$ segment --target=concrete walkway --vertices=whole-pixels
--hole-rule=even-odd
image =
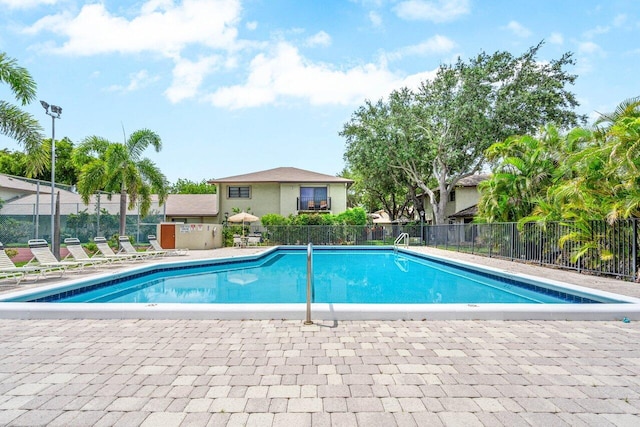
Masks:
[[[20,426],[53,425],[76,426],[391,426],[472,425],[640,426],[640,322],[490,321],[342,321],[304,326],[301,321],[277,320],[77,320],[0,320],[0,425]],[[598,287],[618,286],[632,297],[638,285],[510,263],[504,268],[532,269],[560,280]],[[228,256],[256,250],[192,251],[191,257]],[[499,260],[478,260],[496,266]],[[447,253],[449,257],[468,257],[461,254]]]

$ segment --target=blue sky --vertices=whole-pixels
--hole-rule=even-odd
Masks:
[[[338,134],[355,110],[367,99],[376,100],[403,86],[415,87],[440,65],[488,51],[508,50],[517,55],[545,39],[539,60],[556,59],[569,50],[578,62],[570,71],[579,76],[573,88],[581,104],[579,111],[595,118],[597,112],[610,112],[621,100],[640,95],[640,0],[201,0],[93,1],[59,0],[0,0],[0,49],[28,69],[38,84],[38,98],[63,108],[62,118],[56,121],[56,138],[67,136],[76,144],[91,134],[122,142],[123,134],[142,128],[154,129],[163,139],[163,151],[144,153],[160,167],[172,183],[182,177],[196,181],[252,172],[282,166],[291,166],[333,175],[342,171],[345,141]],[[43,124],[46,136],[51,134],[51,121],[37,101],[25,108]],[[13,141],[0,136],[0,147],[19,149]],[[13,101],[5,83],[0,86],[0,98]]]

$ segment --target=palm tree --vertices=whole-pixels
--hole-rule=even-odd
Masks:
[[[539,198],[543,197],[548,187],[552,184],[559,165],[563,140],[555,126],[549,125],[544,128],[538,137],[528,136],[513,136],[502,142],[495,143],[486,150],[486,156],[488,160],[495,163],[492,173],[492,177],[479,185],[481,196],[478,206],[478,217],[487,222],[507,222],[516,221],[531,214]]]
[[[24,147],[31,161],[28,162],[27,171],[31,176],[41,172],[47,161],[46,154],[40,148],[43,137],[43,130],[39,123],[29,114],[23,111],[17,106],[0,99],[0,133],[10,138],[14,139]],[[18,65],[15,59],[9,58],[4,52],[0,52],[0,81],[8,84],[17,101],[24,107],[36,98],[36,83],[26,69]]]
[[[155,192],[159,197],[159,204],[164,203],[168,194],[169,184],[165,176],[155,164],[150,160],[141,156],[145,149],[152,146],[158,153],[161,149],[162,145],[160,137],[149,129],[143,129],[134,132],[124,143],[115,143],[97,136],[91,136],[84,139],[73,152],[73,161],[80,170],[77,187],[78,191],[81,195],[84,203],[88,203],[90,196],[100,190],[120,194],[120,235],[125,235],[127,202],[127,194],[129,198],[129,209],[133,209],[140,198],[140,212],[143,216],[147,215],[151,206],[151,194]]]

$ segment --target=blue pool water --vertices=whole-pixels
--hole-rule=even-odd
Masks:
[[[315,248],[313,261],[314,281],[314,302],[324,303],[395,304],[467,303],[594,303],[598,301],[578,295],[571,295],[562,290],[550,290],[538,284],[524,282],[458,266],[441,261],[390,250],[359,249],[355,250]],[[240,262],[236,260],[171,269],[167,268],[135,275],[129,278],[113,280],[51,295],[40,295],[22,301],[121,303],[302,303],[306,301],[306,250],[280,249],[259,258]]]

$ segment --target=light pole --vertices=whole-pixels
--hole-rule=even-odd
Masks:
[[[425,245],[424,244],[425,239],[424,238],[424,217],[425,213],[424,210],[420,210],[419,212],[420,218],[420,226],[421,234],[420,232],[421,238],[421,246]]]
[[[41,100],[40,102],[46,112],[46,114],[52,117],[52,128],[51,151],[51,243],[54,254],[59,257],[59,242],[55,242],[55,216],[54,212],[55,198],[55,118],[59,119],[62,112],[62,108],[55,105],[51,105],[46,102]]]

